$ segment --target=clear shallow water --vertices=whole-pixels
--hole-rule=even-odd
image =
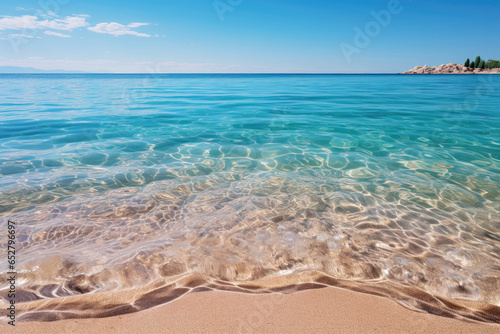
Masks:
[[[221,289],[249,292],[294,291],[307,282],[309,287],[336,285],[394,298],[406,306],[448,316],[500,322],[500,76],[281,75],[0,75],[0,199],[1,231],[6,234],[6,219],[18,221],[18,300],[25,319],[51,320],[70,317],[101,316],[130,312],[170,301],[192,290]],[[8,272],[4,260],[0,271]]]

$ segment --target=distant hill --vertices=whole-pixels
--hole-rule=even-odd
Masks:
[[[5,73],[84,73],[86,72],[76,71],[54,70],[44,70],[28,67],[5,66],[0,66],[0,74]]]

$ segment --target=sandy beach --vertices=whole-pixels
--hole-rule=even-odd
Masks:
[[[2,325],[2,332],[7,333],[265,333],[431,333],[499,333],[500,325],[457,320],[409,310],[388,299],[332,287],[298,292],[284,295],[278,294],[256,295],[227,292],[207,292],[191,293],[173,302],[141,312],[120,316],[98,319],[83,319],[41,323],[37,322],[18,323],[15,329],[10,326]]]

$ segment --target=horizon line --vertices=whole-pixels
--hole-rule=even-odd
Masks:
[[[48,71],[46,72],[0,72],[0,74],[35,74],[39,75],[50,74],[78,74],[82,75],[91,74],[114,75],[137,75],[139,74],[155,76],[156,75],[376,75],[385,74],[383,75],[392,74],[402,74],[399,72],[329,72],[319,73],[297,72],[257,72],[253,73],[245,72],[198,72],[200,73],[188,72],[157,73],[139,72],[69,72],[52,72]]]

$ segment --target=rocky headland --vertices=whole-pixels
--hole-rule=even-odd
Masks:
[[[401,73],[402,74],[500,74],[500,68],[486,69],[482,69],[478,68],[474,69],[461,65],[454,63],[445,64],[438,66],[433,67],[423,66],[418,66],[408,71]]]

